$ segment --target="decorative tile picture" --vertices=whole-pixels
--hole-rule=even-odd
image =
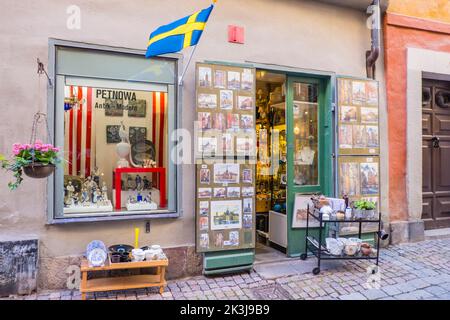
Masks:
[[[104,99],[105,116],[114,116],[123,117],[123,111],[124,107],[123,104],[123,100],[111,99]]]
[[[128,106],[128,116],[131,117],[145,117],[146,115],[146,108],[147,104],[146,100],[142,99],[136,99],[138,100],[133,100],[129,101]]]
[[[117,143],[121,142],[121,139],[119,135],[120,125],[107,125],[106,128],[106,139],[108,144],[111,143]]]
[[[147,134],[147,128],[145,127],[130,127],[129,130],[129,139],[131,144],[134,144],[138,142],[142,142],[146,140]]]

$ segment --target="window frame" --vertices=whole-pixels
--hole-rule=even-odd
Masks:
[[[175,203],[176,207],[174,211],[167,211],[159,213],[141,213],[121,215],[113,212],[109,215],[102,214],[98,216],[92,215],[84,217],[68,217],[63,215],[62,217],[56,217],[56,207],[55,202],[57,201],[56,190],[57,183],[55,174],[51,175],[47,180],[47,225],[104,221],[142,220],[172,218],[178,218],[183,215],[182,202],[182,166],[175,164],[175,180],[176,198]],[[141,57],[145,55],[145,51],[136,49],[122,48],[78,42],[49,38],[48,50],[48,73],[52,83],[47,85],[47,112],[50,131],[55,138],[56,128],[56,124],[55,111],[57,94],[56,87],[57,78],[56,71],[56,56],[58,47],[62,47],[94,51],[102,51],[106,53],[113,53],[127,55],[135,55]],[[175,65],[174,83],[165,85],[173,85],[175,113],[174,129],[182,128],[182,88],[178,83],[181,73],[183,62],[183,56],[179,54],[160,55],[162,59],[169,59],[174,61]],[[169,132],[169,139],[171,139],[171,132]],[[174,141],[174,147],[178,143]]]

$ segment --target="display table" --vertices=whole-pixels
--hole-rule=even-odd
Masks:
[[[158,167],[154,168],[118,168],[114,169],[115,179],[115,209],[120,210],[121,208],[121,173],[159,173],[158,178],[160,189],[160,207],[165,208],[167,204],[166,193],[166,169],[162,167]]]
[[[162,294],[166,285],[165,274],[165,270],[168,265],[168,259],[136,262],[111,263],[109,259],[104,267],[90,267],[88,261],[84,258],[81,264],[81,273],[82,277],[80,287],[80,291],[82,296],[82,300],[86,300],[86,293],[90,292],[113,291],[118,290],[135,289],[151,287],[160,287],[159,292]],[[157,271],[155,275],[150,274],[113,277],[96,278],[88,280],[88,273],[92,272],[112,270],[137,269],[138,268],[157,268]]]

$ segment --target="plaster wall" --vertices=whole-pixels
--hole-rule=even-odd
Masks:
[[[45,110],[46,99],[43,81],[39,90],[36,72],[36,57],[48,65],[48,39],[53,38],[105,45],[138,49],[145,49],[149,33],[157,27],[208,6],[211,1],[141,0],[120,1],[116,0],[80,0],[75,4],[81,9],[81,29],[67,29],[68,15],[66,11],[73,1],[67,0],[16,1],[4,0],[1,5],[4,14],[0,29],[0,104],[3,112],[0,127],[0,153],[9,154],[12,143],[29,141],[33,114],[39,110]],[[366,15],[361,11],[311,1],[283,0],[250,0],[246,1],[229,0],[218,2],[192,61],[215,60],[237,62],[246,61],[328,71],[347,76],[365,77],[365,51],[370,48],[370,30],[366,28]],[[82,254],[88,241],[100,239],[107,243],[133,243],[133,228],[138,227],[144,229],[144,221],[93,222],[62,225],[46,225],[46,181],[26,179],[18,191],[10,192],[5,184],[11,175],[0,172],[0,240],[31,238],[38,238],[40,242],[40,256],[47,260],[56,257]],[[141,232],[141,243],[158,243],[164,247],[191,246],[195,243],[194,194],[193,184],[195,173],[193,165],[184,165],[182,183],[177,192],[183,193],[182,216],[176,219],[156,219],[152,221],[150,234]],[[380,132],[382,165],[382,210],[386,212],[388,187],[387,181],[387,121],[385,100],[383,58],[378,61],[377,77],[381,82],[381,128]],[[183,127],[193,130],[195,100],[194,63],[187,70],[182,92]],[[245,45],[227,43],[227,27],[230,23],[245,27]],[[185,50],[185,58],[190,51]]]
[[[401,14],[407,16],[420,18],[434,20],[443,22],[450,23],[450,1],[446,0],[389,0],[388,12],[390,13]]]

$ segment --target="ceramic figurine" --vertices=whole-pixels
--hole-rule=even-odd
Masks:
[[[108,193],[107,195],[108,189],[106,183],[107,182],[103,182],[102,189],[101,188],[102,193],[102,197],[104,201],[108,201]]]
[[[83,184],[81,191],[81,202],[84,203],[90,202],[89,194],[87,189],[86,189],[84,185]]]
[[[120,141],[116,146],[116,152],[119,158],[117,165],[118,168],[127,167],[129,167],[129,162],[127,159],[130,153],[131,149],[131,147],[128,138],[128,133],[125,126],[121,120],[121,123],[119,131],[119,135],[121,139],[121,143]]]
[[[92,172],[93,181],[98,185],[100,185],[100,173],[99,168],[95,166]]]
[[[75,191],[75,187],[73,185],[71,179],[68,183],[68,185],[66,187],[67,195],[67,199],[72,199]],[[68,201],[70,202],[69,205],[70,205],[72,201]]]
[[[149,190],[150,188],[150,181],[148,180],[146,176],[144,176],[143,179],[143,189],[145,190]]]
[[[133,181],[130,175],[128,175],[127,182],[127,189],[130,190],[135,190],[134,186]]]
[[[142,179],[139,174],[137,176],[136,174],[135,182],[136,190],[141,191],[143,186],[142,185]]]

